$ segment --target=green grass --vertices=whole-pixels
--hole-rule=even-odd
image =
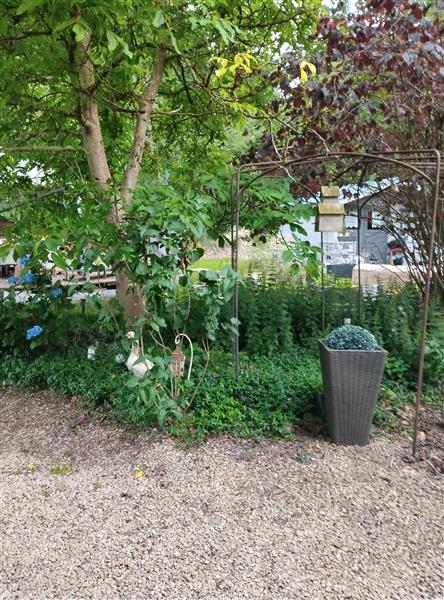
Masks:
[[[202,258],[193,265],[192,269],[198,269],[219,270],[226,266],[231,264],[231,258],[226,258],[216,259],[218,258],[208,259]]]

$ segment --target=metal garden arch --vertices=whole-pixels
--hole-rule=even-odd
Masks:
[[[282,169],[289,173],[290,168],[293,173],[297,169],[310,164],[322,163],[342,159],[356,159],[352,169],[359,165],[365,169],[369,164],[376,165],[380,164],[397,166],[417,175],[429,184],[432,192],[431,230],[428,252],[428,257],[423,302],[423,312],[420,341],[416,393],[413,442],[412,453],[416,455],[419,414],[422,396],[424,373],[424,363],[432,277],[435,240],[438,223],[439,195],[441,171],[441,156],[439,151],[434,149],[421,149],[393,152],[384,152],[372,154],[363,152],[334,152],[287,160],[285,159],[244,164],[238,167],[233,183],[231,231],[231,260],[233,269],[238,270],[240,216],[243,194],[256,180]],[[239,357],[239,335],[235,334],[233,340],[233,363],[238,375],[240,370]],[[232,306],[232,316],[237,319],[239,312],[239,289],[236,283]],[[241,173],[258,173],[245,184],[241,185]],[[358,259],[358,284],[359,290],[358,297],[360,303],[361,293],[360,261]],[[360,232],[358,227],[358,246]]]

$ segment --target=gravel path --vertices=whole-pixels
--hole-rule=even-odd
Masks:
[[[0,442],[0,599],[159,599],[323,599],[415,599],[444,600],[444,480],[420,464],[410,465],[401,460],[405,452],[402,441],[378,439],[366,448],[338,448],[322,440],[307,438],[264,444],[220,438],[186,451],[164,436],[130,432],[85,416],[80,410],[44,393],[22,394],[0,391],[0,420],[2,427]]]

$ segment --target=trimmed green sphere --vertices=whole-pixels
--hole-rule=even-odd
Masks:
[[[325,338],[324,342],[327,347],[337,350],[375,350],[379,347],[375,336],[367,330],[361,327],[352,325],[344,325],[334,330]]]

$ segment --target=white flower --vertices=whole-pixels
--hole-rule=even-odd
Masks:
[[[130,339],[134,339],[135,337],[135,332],[133,331],[129,331],[126,335],[127,338]]]

